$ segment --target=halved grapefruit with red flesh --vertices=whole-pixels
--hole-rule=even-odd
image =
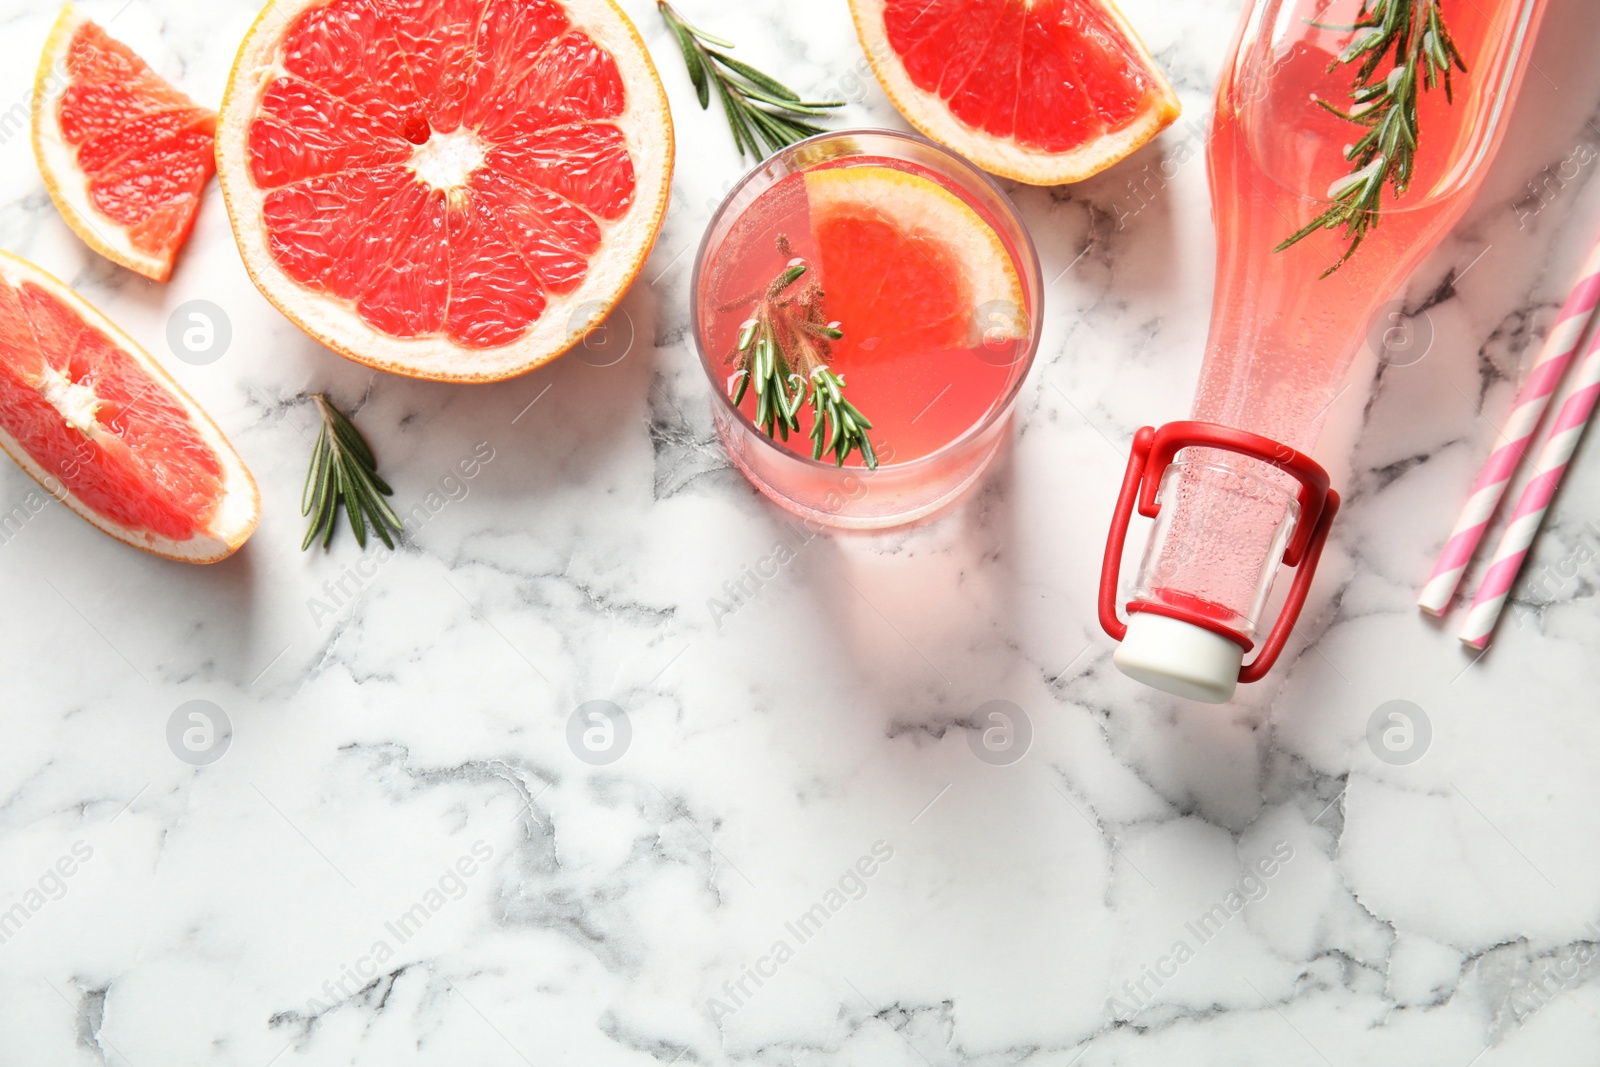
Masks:
[[[664,217],[673,155],[672,130],[665,94],[636,30],[611,0],[272,0],[247,36],[233,70],[220,116],[217,163],[230,218],[248,270],[267,298],[318,341],[358,362],[414,377],[458,381],[492,381],[529,371],[571,347],[611,309],[639,272]]]
[[[49,492],[95,526],[129,544],[172,559],[205,563],[223,559],[243,544],[259,522],[259,496],[250,473],[215,424],[135,342],[58,280],[26,261],[0,251],[0,447]]]
[[[112,38],[69,3],[64,7],[46,43],[36,77],[32,122],[34,150],[48,190],[67,224],[99,254],[158,282],[168,279],[179,251],[191,231],[205,185],[213,172],[215,115],[168,84],[128,47]]]
[[[1126,157],[1171,123],[1181,111],[1175,94],[1136,34],[1109,0],[849,0],[858,34],[885,92],[914,127],[992,173],[1032,184],[1051,185],[1082,180]]]

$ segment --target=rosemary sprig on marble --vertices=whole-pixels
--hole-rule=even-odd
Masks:
[[[393,494],[392,488],[377,474],[375,458],[368,444],[347,416],[340,412],[323,392],[312,395],[322,419],[302,495],[302,514],[313,517],[302,544],[303,552],[322,534],[322,548],[329,546],[337,526],[340,507],[345,510],[359,545],[365,548],[368,524],[388,548],[395,548],[389,529],[399,533],[403,523],[385,498]]]
[[[665,0],[657,0],[659,11],[678,42],[702,109],[708,109],[713,85],[718,94],[741,156],[747,152],[758,160],[768,153],[761,151],[759,142],[765,142],[769,153],[824,130],[806,120],[825,115],[832,109],[844,106],[844,101],[807,102],[791,89],[765,73],[726,54],[723,50],[735,47],[733,43],[692,26]]]
[[[798,411],[808,400],[813,413],[812,439],[814,460],[831,453],[840,467],[852,451],[860,451],[865,467],[876,470],[878,459],[866,432],[873,424],[844,395],[846,380],[828,366],[832,342],[844,337],[839,322],[828,322],[823,310],[823,290],[813,282],[794,292],[794,286],[810,271],[806,260],[794,256],[786,238],[778,237],[779,253],[792,258],[767,288],[725,309],[755,304],[755,312],[742,325],[736,346],[727,361],[738,365],[729,382],[729,395],[735,405],[741,403],[753,383],[756,393],[755,423],[770,437],[787,440],[790,431],[799,431]]]
[[[1350,109],[1344,111],[1317,97],[1315,102],[1324,109],[1365,129],[1365,133],[1343,152],[1354,171],[1334,184],[1327,193],[1334,202],[1328,210],[1274,248],[1279,253],[1318,230],[1343,228],[1347,249],[1321,276],[1327,278],[1351,258],[1369,232],[1379,224],[1383,188],[1390,186],[1396,199],[1405,193],[1413,176],[1419,135],[1417,106],[1421,91],[1443,85],[1447,102],[1452,102],[1451,69],[1468,70],[1445,24],[1439,0],[1364,0],[1353,27],[1323,27],[1352,30],[1355,34],[1328,69],[1333,71],[1346,64],[1357,64]]]

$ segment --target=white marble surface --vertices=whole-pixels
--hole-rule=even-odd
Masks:
[[[1321,452],[1349,497],[1312,603],[1280,670],[1225,709],[1167,699],[1116,675],[1092,608],[1100,545],[1132,430],[1185,414],[1208,319],[1212,239],[1194,129],[1181,124],[1117,170],[1070,190],[1016,190],[1051,281],[1045,343],[1020,405],[1014,445],[966,505],[932,526],[882,537],[816,538],[718,627],[707,603],[783,537],[781,518],[730,469],[711,433],[705,384],[685,336],[689,260],[710,206],[741,170],[718,114],[701,114],[648,0],[628,1],[667,78],[681,138],[672,217],[615,328],[633,344],[614,366],[574,358],[499,387],[439,387],[368,372],[312,344],[257,296],[238,262],[214,184],[176,278],[157,287],[96,259],[66,230],[47,199],[22,134],[0,137],[0,245],[59,273],[164,357],[166,316],[185,299],[213,300],[232,319],[233,348],[209,367],[166,361],[230,434],[261,482],[266,518],[246,551],[208,570],[143,557],[50,505],[1,545],[0,910],[22,904],[27,917],[0,945],[0,1065],[560,1064],[1409,1065],[1592,1064],[1600,1047],[1600,881],[1599,686],[1600,464],[1591,441],[1558,504],[1513,616],[1481,661],[1413,609],[1413,596],[1600,214],[1591,156],[1600,139],[1599,12],[1583,0],[1555,0],[1515,129],[1479,205],[1409,287],[1436,334],[1430,356],[1407,369],[1358,364]],[[405,507],[433,499],[439,509],[380,567],[344,539],[329,555],[300,554],[298,500],[318,387],[355,409]],[[682,8],[809,92],[850,96],[849,124],[900,124],[861,63],[844,2],[682,0]],[[199,98],[216,102],[251,3],[116,0],[87,6]],[[1137,0],[1126,5],[1200,124],[1237,6],[1228,0]],[[0,39],[0,110],[24,98],[53,4],[7,0]],[[224,758],[196,768],[168,749],[168,718],[188,700],[212,701],[233,724]],[[625,708],[632,742],[610,766],[582,763],[567,745],[568,717],[589,699]],[[1425,710],[1432,744],[1409,766],[1380,763],[1365,738],[1374,709],[1400,698]],[[1012,700],[1031,721],[1031,748],[1009,767],[974,758],[978,707]],[[32,483],[0,469],[0,511],[24,501]],[[828,919],[803,942],[786,926],[820,902]],[[468,482],[450,473],[482,443],[494,457]],[[1526,197],[1550,167],[1543,209]]]

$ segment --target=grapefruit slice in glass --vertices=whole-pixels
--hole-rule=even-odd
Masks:
[[[885,92],[914,127],[992,173],[1039,186],[1083,180],[1132,153],[1178,117],[1180,106],[1168,82],[1111,0],[849,0],[859,38]]]
[[[215,115],[172,87],[129,48],[112,38],[70,4],[65,5],[46,43],[36,76],[31,127],[35,154],[47,188],[67,224],[97,253],[146,277],[165,282],[192,227],[205,185],[213,172]]]
[[[811,229],[827,298],[827,316],[853,326],[833,347],[840,367],[916,357],[926,352],[964,348],[983,307],[1023,308],[1024,295],[1015,263],[995,229],[964,201],[935,180],[891,166],[859,165],[813,169],[804,175]]]
[[[259,519],[259,495],[250,473],[214,423],[134,341],[57,279],[24,260],[0,251],[0,447],[50,493],[99,529],[129,544],[171,559],[208,564],[230,555],[251,535]]]
[[[816,167],[803,173],[810,229],[827,317],[840,323],[844,337],[831,342],[830,368],[847,380],[846,396],[874,423],[873,442],[892,446],[892,464],[918,459],[935,452],[984,418],[1009,375],[1006,366],[992,364],[976,350],[978,345],[1016,345],[1028,332],[1024,290],[1016,259],[992,224],[942,182],[924,173],[876,163]],[[807,408],[791,448],[810,455],[811,410]]]
[[[271,0],[249,33],[235,63],[220,115],[216,161],[229,214],[247,269],[268,300],[320,342],[358,362],[414,377],[456,381],[495,381],[533,369],[569,348],[610,311],[638,273],[664,217],[674,148],[665,91],[635,29],[611,0]]]

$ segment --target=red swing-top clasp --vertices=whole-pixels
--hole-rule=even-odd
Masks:
[[[1129,522],[1136,504],[1140,515],[1154,519],[1160,511],[1157,496],[1163,474],[1181,449],[1203,447],[1236,453],[1264,462],[1294,477],[1298,483],[1299,518],[1281,562],[1296,571],[1290,590],[1277,619],[1254,660],[1240,667],[1239,682],[1253,682],[1264,676],[1277,660],[1303,607],[1341,498],[1330,487],[1327,471],[1308,456],[1264,436],[1208,422],[1179,421],[1154,429],[1146,426],[1136,433],[1106,546],[1099,590],[1099,619],[1106,632],[1120,643],[1128,627],[1117,614],[1117,587]],[[1249,653],[1254,642],[1238,632],[1197,611],[1170,604],[1135,601],[1125,606],[1129,614],[1142,611],[1165,615],[1206,629],[1239,644]]]

